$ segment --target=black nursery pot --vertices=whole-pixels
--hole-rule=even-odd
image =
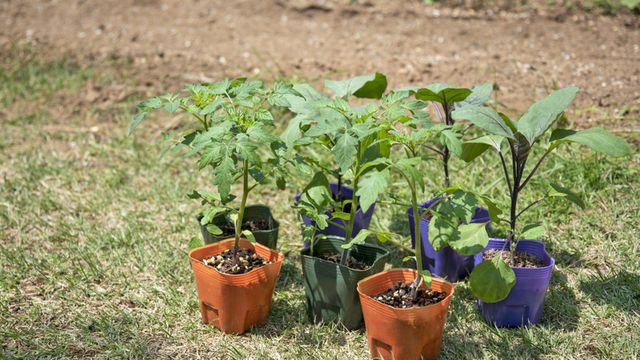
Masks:
[[[356,259],[370,266],[368,270],[357,270],[316,257],[320,255],[342,253],[341,245],[344,244],[344,238],[329,235],[327,238],[318,240],[314,246],[314,256],[310,256],[311,248],[306,248],[301,251],[306,300],[307,313],[311,321],[320,322],[339,322],[350,330],[360,328],[363,324],[363,318],[357,286],[358,281],[384,270],[385,262],[390,252],[381,247],[369,244],[356,244],[351,248],[350,255]]]
[[[270,207],[263,205],[249,205],[245,207],[245,212],[243,218],[243,222],[250,221],[265,221],[269,224],[270,230],[263,230],[253,231],[253,234],[257,242],[272,249],[276,249],[278,236],[279,222],[273,218]],[[197,221],[200,226],[203,238],[205,244],[211,244],[235,236],[233,235],[215,235],[208,232],[205,226],[201,225],[200,221],[203,216],[198,216]],[[211,223],[217,226],[231,225],[233,224],[229,217],[224,212],[214,217]]]

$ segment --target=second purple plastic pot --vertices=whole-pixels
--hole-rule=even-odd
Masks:
[[[451,282],[455,282],[466,277],[470,273],[474,266],[474,256],[462,256],[448,246],[439,251],[435,251],[429,241],[428,234],[428,230],[429,220],[422,219],[420,226],[422,249],[422,259],[423,269],[427,269],[432,273]],[[470,223],[482,223],[490,221],[488,210],[484,208],[478,207],[475,212]],[[415,247],[415,238],[413,209],[408,207],[407,212],[410,227],[412,243],[412,247]],[[440,198],[436,198],[418,206],[425,210]],[[423,215],[423,210],[421,210],[419,215]]]
[[[356,212],[352,237],[355,237],[361,229],[365,229],[369,226],[375,207],[375,203],[364,213],[360,207]],[[326,228],[317,233],[331,236],[346,237],[346,231],[337,226],[329,223]],[[343,185],[341,187],[341,194],[344,199],[353,199],[353,189],[347,186]],[[336,218],[331,221],[344,226],[348,225],[348,221]],[[337,183],[330,183],[330,188],[333,194],[337,194],[338,187]],[[305,226],[313,225],[313,223],[308,217],[302,216]],[[297,194],[295,198],[296,202],[300,199],[300,194]],[[305,240],[304,246],[306,249],[309,245]],[[331,212],[325,213],[331,218]]]
[[[542,259],[543,267],[537,268],[527,268],[513,267],[516,277],[516,282],[506,299],[496,303],[488,303],[478,300],[478,304],[482,312],[483,319],[500,327],[515,327],[539,323],[542,316],[545,296],[555,261],[545,250],[545,244],[536,240],[519,240],[516,249],[535,255]],[[506,239],[490,239],[486,250],[493,249],[502,249],[506,244]],[[482,262],[482,252],[474,256],[475,265]],[[510,249],[509,244],[504,249]]]

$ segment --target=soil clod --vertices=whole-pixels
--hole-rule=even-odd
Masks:
[[[542,260],[535,255],[526,252],[516,251],[513,254],[511,251],[507,250],[490,249],[490,250],[483,252],[483,260],[490,260],[496,256],[501,253],[502,257],[506,264],[512,267],[539,268],[543,266]]]
[[[397,282],[395,285],[381,293],[371,296],[373,299],[396,308],[401,308],[422,307],[438,303],[446,298],[446,293],[444,292],[435,291],[419,288],[414,299],[411,297],[412,289],[412,283]]]
[[[238,252],[237,261],[234,265],[233,248],[224,252],[202,260],[205,264],[210,266],[222,273],[229,274],[243,274],[272,262],[266,260],[255,252],[253,249],[239,249]]]

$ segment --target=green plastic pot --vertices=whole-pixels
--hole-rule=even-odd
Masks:
[[[266,220],[269,224],[271,228],[270,230],[264,230],[254,231],[253,234],[257,242],[272,249],[276,249],[279,226],[279,222],[273,218],[270,207],[263,205],[247,205],[245,210],[243,222],[248,221],[255,221]],[[205,226],[201,225],[200,222],[201,216],[198,216],[197,219],[200,226],[204,242],[206,245],[218,242],[222,240],[228,239],[231,235],[215,235],[208,232]],[[221,213],[214,217],[211,223],[217,226],[231,225],[232,221],[228,217],[226,213]]]
[[[358,281],[384,270],[385,261],[390,252],[381,247],[369,244],[356,244],[351,249],[350,255],[370,266],[368,270],[357,270],[315,257],[321,255],[341,253],[344,242],[344,238],[329,235],[327,238],[318,240],[314,246],[313,251],[314,256],[310,256],[311,249],[307,248],[301,251],[302,265],[305,289],[307,313],[311,322],[336,322],[340,323],[350,330],[359,329],[363,324],[363,318],[357,286]]]

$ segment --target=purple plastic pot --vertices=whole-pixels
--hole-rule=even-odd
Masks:
[[[542,259],[543,267],[537,268],[527,268],[513,267],[516,277],[516,282],[506,299],[496,303],[487,303],[477,300],[485,321],[492,323],[499,327],[516,327],[524,325],[536,324],[540,322],[543,310],[545,295],[547,290],[555,260],[546,252],[544,243],[534,240],[519,240],[516,250],[536,255]],[[486,250],[503,248],[507,240],[503,239],[490,239]],[[475,265],[482,262],[482,252],[474,256]],[[505,249],[511,248],[508,243]]]
[[[435,251],[428,239],[428,230],[429,220],[422,219],[420,226],[422,247],[422,259],[423,269],[427,269],[432,273],[449,281],[454,282],[464,278],[470,273],[474,266],[474,261],[473,256],[464,256],[459,254],[454,250],[448,246],[439,251]],[[484,208],[477,207],[470,223],[482,223],[490,221],[488,210]],[[413,209],[408,207],[407,212],[410,227],[412,243],[412,247],[415,247],[415,238]],[[419,205],[420,209],[419,215],[424,214],[424,209],[428,208],[440,198],[436,198]]]
[[[375,207],[375,202],[364,214],[360,207],[356,212],[352,237],[355,237],[361,229],[365,229],[369,226]],[[320,234],[330,236],[346,237],[346,231],[337,226],[329,223],[326,228],[317,232]],[[353,189],[347,186],[343,185],[341,187],[341,194],[344,199],[353,199]],[[336,218],[331,221],[344,226],[348,225],[348,221]],[[337,194],[338,187],[337,183],[330,183],[330,188],[333,194]],[[309,218],[302,216],[305,226],[314,225],[314,224]],[[299,201],[300,194],[297,194],[295,198],[296,202]],[[304,247],[306,248],[310,245],[305,240]],[[326,214],[331,218],[331,212],[327,211]]]

